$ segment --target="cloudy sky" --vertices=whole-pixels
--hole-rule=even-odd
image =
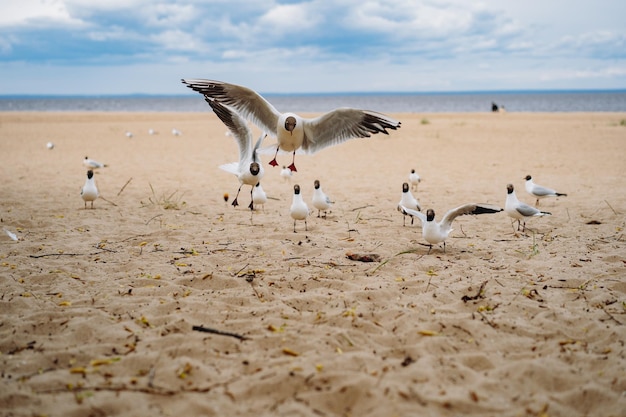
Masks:
[[[266,93],[408,91],[413,92],[548,89],[626,89],[626,0],[474,0],[199,0],[195,1],[123,0],[1,0],[0,9],[0,94],[187,94],[179,78],[210,78],[242,84]]]

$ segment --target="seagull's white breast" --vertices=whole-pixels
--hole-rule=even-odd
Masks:
[[[511,217],[519,220],[525,218],[522,214],[517,211],[517,206],[520,204],[514,193],[509,193],[511,194],[507,194],[504,211]]]
[[[301,195],[294,195],[293,202],[291,207],[290,212],[291,217],[295,220],[304,220],[308,216],[309,212],[308,206],[306,204],[303,200]]]
[[[423,224],[422,233],[425,240],[431,244],[437,244],[443,242],[447,237],[449,232],[444,234],[441,229],[439,224],[433,220],[434,221],[427,221]]]
[[[81,196],[84,201],[92,201],[96,200],[98,196],[98,192],[97,188],[93,179],[87,179],[83,187],[81,192]]]

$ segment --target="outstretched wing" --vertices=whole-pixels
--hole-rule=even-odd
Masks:
[[[241,117],[232,109],[212,99],[205,97],[205,99],[218,117],[229,129],[237,142],[239,150],[239,164],[240,172],[254,157],[252,143],[252,139],[251,132],[246,121]]]
[[[404,207],[406,206],[399,205],[398,208],[403,214],[412,216],[416,217],[421,221],[422,225],[427,221],[426,215],[425,214],[415,210]]]
[[[503,211],[501,207],[493,205],[487,204],[469,203],[450,210],[445,214],[440,224],[441,224],[442,228],[449,229],[452,223],[455,218],[461,215],[469,215],[488,214],[495,213]]]
[[[383,114],[372,111],[347,108],[340,108],[313,119],[304,119],[304,131],[305,135],[302,148],[309,153],[313,153],[327,147],[341,143],[353,138],[365,138],[378,133],[388,134],[387,129],[395,130],[399,128],[401,124],[400,122]]]
[[[280,114],[271,104],[260,95],[254,91],[246,87],[214,80],[198,79],[182,79],[182,82],[192,89],[204,95],[205,97],[210,98],[233,108],[243,117],[255,124],[264,131],[276,136],[277,134],[277,125]]]

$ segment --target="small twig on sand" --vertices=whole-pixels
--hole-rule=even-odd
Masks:
[[[483,312],[479,311],[478,312],[485,321],[486,322],[493,328],[497,328],[498,326],[496,323],[488,319]]]
[[[611,206],[607,200],[604,200],[604,201],[613,212],[616,216],[618,214],[615,209]]]
[[[123,191],[126,187],[131,181],[134,178],[130,177],[132,178],[129,178],[127,182],[123,185],[117,194],[118,197]]]
[[[234,276],[238,276],[243,270],[249,266],[249,264],[247,264],[239,270],[234,274]]]
[[[617,320],[613,315],[608,312],[604,306],[601,306],[601,308],[604,312],[606,314],[610,317],[609,318],[619,325],[622,325],[623,323]]]
[[[484,298],[483,291],[488,281],[484,281],[480,286],[476,294],[477,295],[471,296],[465,295],[462,297],[462,301],[465,302],[473,300],[476,300],[480,298]]]
[[[40,258],[52,256],[80,256],[84,254],[74,253],[52,253],[52,254],[32,255],[28,255],[32,258]]]
[[[370,272],[365,274],[369,276],[374,273],[380,268],[397,256],[404,254],[412,253],[416,253],[417,249],[411,249],[397,253],[390,258],[382,262],[375,268]],[[424,256],[422,254],[418,259]]]
[[[202,326],[194,326],[193,325],[192,330],[202,332],[210,333],[219,335],[232,337],[236,338],[240,340],[248,340],[249,338],[243,335],[242,335],[235,333],[220,330],[206,327]]]
[[[105,198],[101,196],[99,198],[103,200],[112,205],[117,207],[117,204],[113,203],[115,202],[110,201]]]
[[[146,223],[147,226],[152,220],[159,217],[163,215],[161,214],[159,214],[149,219]]]
[[[429,279],[425,290],[424,292],[428,292],[428,291],[432,278],[433,275],[429,275]]]

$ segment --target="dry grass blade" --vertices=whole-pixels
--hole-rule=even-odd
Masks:
[[[142,203],[143,207],[150,205],[158,205],[162,207],[166,210],[171,210],[169,209],[177,210],[186,205],[185,201],[181,201],[182,197],[184,193],[177,196],[178,190],[175,191],[168,195],[163,194],[159,197],[156,193],[152,185],[149,184],[151,190],[152,196],[148,199],[151,204]]]

